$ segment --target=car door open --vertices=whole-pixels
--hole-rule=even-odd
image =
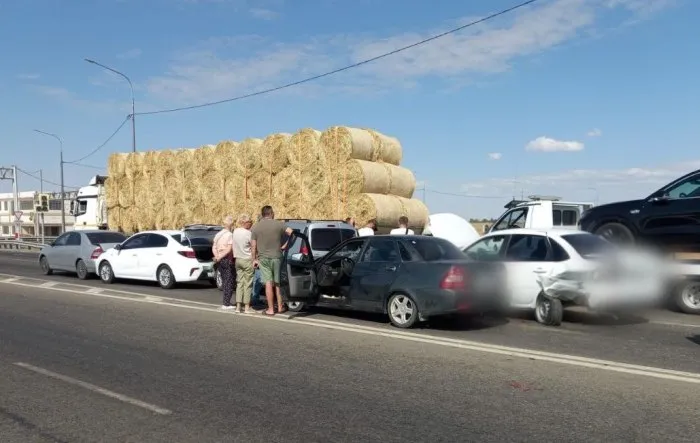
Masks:
[[[313,257],[310,252],[311,250],[308,238],[303,234],[296,232],[291,237],[287,248],[285,248],[280,265],[280,287],[284,300],[288,302],[298,302],[313,303],[318,298],[316,280],[315,263]],[[299,249],[303,253],[291,254],[290,251],[298,249],[291,247],[297,242],[302,242]]]

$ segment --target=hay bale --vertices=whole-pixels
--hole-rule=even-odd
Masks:
[[[284,183],[280,183],[277,178],[278,174],[273,175],[264,170],[259,170],[248,180],[249,188],[249,192],[251,199],[257,202],[261,202],[263,205],[268,204],[272,204],[274,187],[284,186]]]
[[[367,223],[370,219],[377,219],[378,227],[386,229],[396,227],[399,219],[402,215],[406,215],[409,219],[409,227],[415,231],[421,231],[427,222],[428,214],[428,209],[420,200],[403,198],[391,195],[375,194],[358,194],[350,197],[349,212],[355,217],[358,224],[363,225]]]
[[[181,203],[171,207],[166,207],[164,211],[165,229],[181,229],[185,224],[190,223],[187,219],[188,206]]]
[[[135,224],[137,231],[145,231],[155,229],[156,214],[161,211],[155,211],[145,206],[136,206],[131,209],[134,218],[133,223]]]
[[[295,218],[306,217],[308,200],[301,197],[302,193],[302,184],[301,177],[296,168],[289,166],[281,171],[275,178],[275,183],[280,185],[273,187],[272,207],[275,211],[276,217],[281,218]],[[252,213],[255,215],[259,214],[261,207]]]
[[[145,153],[143,152],[129,153],[126,159],[125,175],[128,179],[132,179],[136,176],[143,175],[143,167],[145,159]]]
[[[412,198],[416,187],[416,181],[415,176],[411,170],[398,166],[386,163],[382,163],[386,171],[389,178],[389,185],[387,194],[394,195],[405,198]]]
[[[197,178],[201,178],[205,177],[212,172],[216,170],[216,166],[214,162],[215,152],[216,147],[213,145],[206,145],[194,150],[193,157],[193,168],[192,170]]]
[[[119,196],[120,182],[119,178],[109,177],[105,183],[105,197],[107,208],[110,209],[119,206]]]
[[[119,191],[117,197],[118,201],[118,205],[123,208],[129,208],[134,205],[134,181],[125,177],[124,179],[118,181]]]
[[[368,131],[362,129],[340,126],[333,126],[324,131],[320,138],[320,145],[324,152],[326,157],[331,164],[339,165],[351,159],[371,161],[372,157],[374,143],[374,139]]]
[[[205,201],[212,201],[219,200],[223,201],[225,197],[225,182],[226,174],[212,169],[207,175],[196,180],[198,199]]]
[[[137,231],[138,227],[136,221],[136,216],[134,208],[121,208],[121,231],[128,233],[133,233]]]
[[[288,143],[287,150],[288,163],[293,166],[304,166],[309,164],[318,156],[318,152],[321,148],[320,144],[321,132],[311,128],[305,128],[295,133],[290,139]]]
[[[122,231],[122,219],[121,214],[123,209],[117,206],[116,206],[111,208],[108,208],[107,212],[108,222],[110,229],[115,230]]]
[[[261,168],[271,175],[277,174],[289,164],[289,145],[292,135],[287,133],[278,133],[270,135],[264,139],[260,149],[260,154]]]
[[[261,163],[260,152],[263,142],[263,140],[256,138],[246,138],[239,146],[233,160],[233,172],[241,175],[244,177],[251,177],[256,170],[260,169],[262,165]]]
[[[145,176],[150,177],[157,176],[159,168],[159,163],[158,158],[161,152],[159,151],[148,151],[144,153],[142,165],[142,172]]]
[[[218,143],[214,150],[214,157],[213,161],[215,169],[220,172],[226,172],[231,171],[234,160],[240,144],[234,141],[225,140]]]
[[[371,160],[383,162],[399,166],[402,159],[402,147],[398,139],[383,134],[377,131],[370,129],[365,130],[369,132],[373,139],[373,146]]]
[[[390,175],[388,170],[384,164],[361,160],[356,160],[352,159],[339,166],[339,177],[336,185],[341,199],[350,194],[370,193],[383,194],[389,194],[390,184]]]
[[[109,156],[107,169],[109,177],[120,178],[125,177],[126,161],[128,154],[124,153],[114,153]]]

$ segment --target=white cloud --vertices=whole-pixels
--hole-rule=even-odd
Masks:
[[[20,74],[16,76],[18,79],[23,80],[36,80],[40,78],[40,74],[34,73],[30,73],[28,74]]]
[[[558,140],[544,136],[541,136],[529,142],[524,148],[528,151],[551,152],[574,152],[581,151],[585,148],[583,142],[573,141],[566,141]]]
[[[541,53],[583,37],[587,38],[606,14],[622,9],[626,16],[638,14],[629,3],[609,4],[610,0],[553,0],[546,3],[525,8],[514,14],[449,35],[422,46],[416,47],[313,84],[312,88],[327,88],[355,93],[359,90],[384,90],[416,87],[420,81],[428,78],[446,81],[451,85],[470,85],[480,77],[507,71],[520,59]],[[257,44],[244,46],[221,44],[226,38],[219,39],[213,46],[200,45],[197,49],[190,48],[174,56],[166,72],[149,78],[148,87],[154,99],[189,104],[235,96],[302,79],[370,58],[443,32],[458,23],[464,23],[470,19],[465,17],[435,29],[392,35],[320,35],[304,42],[287,43],[275,42],[259,36],[247,36]],[[256,3],[255,9],[272,11]],[[623,20],[616,13],[614,20]]]
[[[556,195],[569,200],[576,199],[592,200],[599,196],[601,202],[643,198],[665,185],[689,172],[700,168],[700,160],[691,160],[686,162],[673,163],[654,167],[634,167],[618,169],[575,169],[550,173],[524,175],[514,178],[497,178],[467,183],[462,186],[462,192],[486,196],[509,198],[512,195],[529,195],[533,194]]]
[[[499,160],[502,158],[502,154],[497,152],[493,152],[495,153],[489,153],[488,155],[489,159],[494,160]]]
[[[255,18],[263,20],[273,20],[278,17],[278,13],[272,10],[264,8],[250,8],[249,13]]]
[[[138,48],[134,48],[117,55],[116,57],[119,59],[132,59],[137,58],[142,55],[142,50]]]
[[[600,129],[596,128],[593,129],[587,132],[587,136],[592,137],[598,137],[602,136],[602,132]]]

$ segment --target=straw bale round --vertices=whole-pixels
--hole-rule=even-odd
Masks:
[[[215,170],[216,168],[214,161],[216,147],[213,145],[206,145],[194,150],[193,158],[194,174],[199,178],[204,177]]]
[[[178,229],[182,228],[185,224],[189,223],[193,223],[188,220],[187,217],[188,206],[183,204],[179,204],[169,207],[164,207],[164,217],[166,229]]]
[[[271,175],[268,171],[260,170],[258,172],[254,173],[248,181],[249,193],[252,199],[257,202],[263,202],[263,204],[272,204],[274,189],[280,186],[284,186],[285,184],[278,181],[279,174]]]
[[[287,133],[278,133],[267,136],[264,140],[260,150],[261,168],[265,171],[272,175],[279,173],[283,168],[287,166],[289,162],[289,158],[288,154],[289,150],[289,143],[292,135]]]
[[[105,189],[106,197],[105,195],[106,204],[108,209],[113,208],[119,206],[119,199],[120,179],[110,176],[105,183]]]
[[[110,208],[108,208],[107,212],[108,222],[110,229],[120,231],[122,230],[122,218],[121,216],[122,208],[117,206]]]
[[[143,166],[145,158],[145,153],[141,152],[137,152],[135,153],[130,153],[126,159],[126,163],[125,174],[127,178],[131,179],[136,176],[143,174]]]
[[[329,218],[331,215],[328,210],[331,191],[330,175],[327,166],[324,161],[320,160],[304,168],[303,167],[301,172],[297,171],[297,175],[301,177],[299,180],[301,183],[301,191],[298,196],[302,199],[301,209],[306,212],[302,216],[312,218]]]
[[[123,153],[114,153],[109,156],[108,161],[108,166],[107,168],[109,177],[120,178],[125,177],[126,164],[126,160],[129,154]]]
[[[223,201],[225,197],[225,182],[226,174],[219,171],[213,170],[206,175],[196,180],[198,194],[200,199],[207,201],[221,200]]]
[[[160,151],[148,151],[144,153],[142,165],[142,173],[148,177],[151,177],[157,175],[159,170],[159,163],[158,159],[161,153]]]
[[[327,159],[331,165],[339,165],[350,159],[354,159],[372,161],[372,156],[374,143],[374,139],[368,131],[362,129],[340,126],[329,127],[320,137],[320,144],[325,154]]]
[[[396,227],[400,216],[405,215],[409,218],[409,228],[416,230],[422,230],[428,218],[428,209],[420,200],[408,199],[391,195],[375,194],[364,194],[354,195],[350,197],[350,212],[355,218],[358,224],[363,225],[367,223],[370,219],[376,219],[379,228],[392,228]]]
[[[236,207],[237,203],[245,199],[245,180],[241,176],[231,173],[223,177],[225,178],[224,185],[224,199],[230,207]]]
[[[198,201],[187,204],[185,207],[185,217],[186,223],[206,223],[206,208],[203,202]]]
[[[288,143],[287,152],[288,162],[293,166],[301,165],[302,167],[311,163],[317,158],[321,149],[320,140],[322,132],[316,130],[311,128],[306,128],[298,131],[291,137]]]
[[[245,177],[249,177],[258,169],[262,166],[260,155],[260,151],[264,140],[257,138],[246,138],[239,146],[233,161],[233,172],[243,175]]]
[[[293,218],[306,217],[306,207],[308,200],[302,197],[302,184],[301,177],[295,167],[287,167],[280,172],[275,178],[275,182],[280,185],[273,188],[273,192],[272,205],[278,218]],[[261,209],[259,207],[253,214],[257,215]]]
[[[234,162],[234,159],[238,151],[240,144],[234,141],[225,140],[218,143],[215,148],[213,161],[215,169],[221,172],[230,171]]]
[[[225,216],[230,214],[233,215],[233,212],[229,208],[229,206],[226,202],[219,198],[213,200],[205,202],[205,223],[214,224],[220,225],[222,221]]]
[[[351,194],[369,193],[384,194],[389,194],[391,176],[384,164],[361,160],[357,160],[351,159],[343,164],[339,169],[339,176],[336,184],[341,197]]]
[[[412,171],[406,168],[386,163],[381,163],[384,167],[389,178],[389,185],[387,194],[396,195],[405,198],[412,198],[416,187],[416,180]]]
[[[377,131],[370,129],[365,130],[369,132],[373,139],[373,146],[371,160],[374,161],[379,161],[399,166],[402,159],[402,147],[398,139],[383,134]]]
[[[167,224],[167,219],[166,215],[167,211],[165,205],[161,210],[156,212],[154,215],[154,221],[155,229],[162,230],[169,229],[169,226]]]

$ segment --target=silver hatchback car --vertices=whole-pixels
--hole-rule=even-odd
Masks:
[[[55,241],[41,249],[39,256],[39,263],[44,274],[49,275],[56,271],[75,272],[80,279],[86,279],[92,274],[96,274],[95,261],[103,252],[126,240],[126,236],[118,232],[99,230],[84,230],[67,232],[58,237]]]

